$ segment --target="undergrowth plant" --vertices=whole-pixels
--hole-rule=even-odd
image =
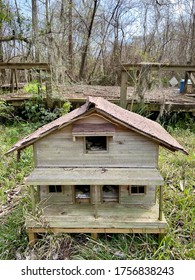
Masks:
[[[45,93],[46,91],[46,87],[47,86],[43,85],[36,80],[34,80],[29,83],[25,85],[23,89],[25,93],[26,93],[35,94],[33,95],[40,93],[40,92]]]
[[[41,95],[37,95],[33,100],[30,100],[26,102],[25,101],[22,108],[21,115],[22,119],[35,123],[39,126],[46,124],[65,114],[69,112],[71,105],[69,101],[64,102],[61,107],[56,107],[51,109],[47,107],[45,102]]]

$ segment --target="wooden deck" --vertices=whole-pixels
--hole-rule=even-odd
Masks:
[[[194,94],[180,94],[179,89],[175,88],[157,88],[146,92],[144,98],[144,103],[146,106],[148,111],[159,111],[163,109],[167,112],[190,112],[195,113],[195,99]],[[99,86],[77,85],[71,86],[59,86],[57,96],[53,96],[53,100],[58,100],[61,104],[68,100],[72,103],[72,108],[78,107],[85,102],[88,96],[99,96],[104,98],[114,103],[119,104],[120,96],[120,87],[116,86]],[[34,98],[32,95],[28,94],[16,93],[10,94],[4,94],[0,95],[0,100],[4,100],[8,102],[14,106],[19,106],[23,103]],[[127,87],[127,109],[131,109],[130,108],[133,102],[134,108],[139,104],[139,97],[135,95],[133,87]]]
[[[40,206],[44,209],[40,218],[29,216],[26,221],[27,232],[40,233],[49,231],[53,232],[86,233],[166,233],[167,225],[164,215],[161,222],[159,219],[159,204],[146,206],[140,205],[123,205],[115,203],[95,205],[89,204],[82,204],[64,205],[60,204],[50,205],[46,203]]]

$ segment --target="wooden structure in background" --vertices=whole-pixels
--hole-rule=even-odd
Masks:
[[[59,85],[59,104],[54,104],[57,106],[68,100],[71,102],[72,108],[75,108],[80,106],[86,102],[87,96],[100,96],[116,104],[120,104],[121,107],[131,110],[133,102],[133,109],[139,108],[140,102],[139,98],[135,98],[134,93],[135,89],[132,87],[127,87],[128,69],[134,69],[135,71],[140,71],[141,64],[123,64],[122,68],[121,87],[105,86],[74,85],[68,86]],[[52,108],[54,103],[55,102],[52,98],[51,69],[50,65],[46,63],[0,63],[0,69],[10,69],[12,72],[11,84],[1,85],[1,88],[11,89],[12,94],[1,94],[0,99],[5,101],[14,106],[21,106],[26,101],[33,100],[34,96],[31,93],[25,94],[21,91],[18,93],[13,93],[13,89],[21,88],[25,85],[18,82],[15,82],[17,74],[17,70],[34,69],[38,71],[44,71],[46,80],[46,97],[44,97],[48,107]],[[150,90],[145,93],[144,104],[149,112],[159,112],[163,110],[166,112],[191,112],[195,115],[195,101],[194,94],[180,94],[172,89],[161,89],[152,90],[155,92]],[[154,70],[177,70],[181,71],[185,68],[187,75],[189,75],[193,84],[195,83],[195,79],[192,74],[194,70],[194,66],[189,65],[185,66],[157,64],[156,63],[150,64],[144,64],[144,67]]]
[[[184,89],[184,93],[188,92],[187,91],[187,83],[188,79],[192,79],[191,80],[194,85],[195,79],[193,75],[194,72],[195,74],[195,65],[176,65],[170,64],[152,63],[142,62],[144,63],[135,64],[127,63],[122,64],[121,69],[121,81],[120,102],[120,106],[123,108],[127,108],[127,93],[128,75],[128,71],[135,71],[137,76],[139,76],[143,68],[144,69],[150,71],[161,71],[159,70],[168,71],[184,71],[185,73]]]
[[[52,91],[51,74],[51,68],[49,64],[47,63],[6,63],[0,62],[0,70],[5,70],[7,69],[11,71],[10,80],[10,85],[0,85],[0,87],[1,89],[1,86],[7,88],[9,87],[10,88],[10,92],[13,93],[15,89],[18,90],[21,86],[22,88],[22,84],[18,82],[17,71],[20,70],[34,70],[38,72],[39,74],[38,82],[42,83],[42,79],[40,75],[40,71],[44,71],[45,73],[45,78],[44,76],[46,87],[46,99],[49,107],[51,102],[52,104],[51,95]]]
[[[153,233],[162,234],[166,232],[167,224],[162,211],[162,199],[163,187],[159,189],[159,200],[156,196],[158,186],[163,186],[163,179],[158,169],[159,144],[172,151],[180,151],[187,154],[184,148],[167,132],[158,123],[126,110],[101,98],[89,97],[84,105],[40,128],[14,145],[6,154],[15,151],[19,152],[30,145],[33,145],[34,159],[34,169],[25,181],[31,190],[33,214],[26,218],[26,225],[30,242],[35,243],[36,234],[44,232],[91,233],[95,239],[98,233]],[[36,199],[39,204],[37,213]]]

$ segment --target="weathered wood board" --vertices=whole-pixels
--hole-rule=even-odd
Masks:
[[[131,194],[129,190],[130,186],[118,186],[118,197],[116,200],[119,204],[134,204],[132,205],[138,204],[142,204],[146,205],[151,204],[156,204],[156,186],[145,186],[146,190],[145,194]],[[76,202],[75,186],[73,185],[62,186],[62,192],[58,192],[54,193],[49,192],[49,185],[44,185],[39,187],[40,197],[40,201],[45,201],[49,206],[53,203],[54,204],[72,204]],[[93,204],[98,203],[96,204],[101,204],[105,202],[110,202],[115,201],[112,198],[112,193],[106,193],[107,197],[106,201],[103,197],[103,185],[96,185],[98,186],[91,185],[90,188],[89,199],[85,201],[84,199],[77,200],[77,203],[81,203],[86,202]]]
[[[131,168],[36,168],[26,179],[26,184],[31,185],[163,185],[163,179],[157,169]]]
[[[64,203],[65,204],[69,204],[73,203],[73,197],[72,186],[62,186],[62,192],[53,193],[49,192],[49,188],[46,184],[45,186],[40,186],[40,198],[41,202],[43,200],[47,201],[48,204],[54,203],[55,204],[60,204]]]
[[[85,153],[84,140],[84,136],[74,138],[72,134],[72,124],[66,127],[41,139],[34,144],[34,149],[36,161],[34,166],[39,167],[97,167],[147,167],[152,168],[157,167],[158,148],[158,144],[143,136],[127,129],[116,124],[115,127],[115,136],[108,136],[108,151],[104,153]],[[96,123],[94,124],[103,123],[107,124],[110,122],[101,116],[90,116],[75,123]]]
[[[89,204],[85,205],[85,204],[80,205],[76,204],[72,205],[57,205],[53,205],[45,207],[42,207],[44,216],[40,217],[40,221],[38,221],[38,218],[34,219],[31,217],[27,218],[26,223],[27,228],[58,228],[69,229],[73,230],[70,232],[75,232],[74,229],[88,229],[90,233],[92,229],[96,229],[95,233],[96,232],[101,232],[107,229],[113,229],[113,232],[118,229],[118,232],[124,232],[121,230],[129,230],[130,233],[132,229],[145,230],[143,229],[153,230],[158,233],[160,229],[164,230],[168,227],[164,217],[162,221],[158,221],[158,205],[147,206],[143,206],[133,205],[125,206],[118,204],[98,205],[97,211],[97,215],[95,218],[95,206]]]

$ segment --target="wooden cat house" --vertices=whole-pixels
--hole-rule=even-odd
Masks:
[[[165,233],[167,226],[162,210],[162,193],[163,179],[158,169],[159,145],[172,151],[181,151],[186,154],[185,150],[160,124],[132,112],[126,110],[99,97],[89,97],[85,104],[67,114],[40,128],[14,145],[6,154],[16,151],[18,152],[33,144],[34,162],[35,168],[29,176],[25,179],[25,183],[31,188],[33,210],[34,214],[26,218],[26,226],[30,241],[34,242],[37,233],[49,232],[91,233],[94,238],[99,233]],[[41,223],[37,216],[36,211],[36,203],[41,211]],[[159,186],[159,196],[157,197],[157,186]]]

